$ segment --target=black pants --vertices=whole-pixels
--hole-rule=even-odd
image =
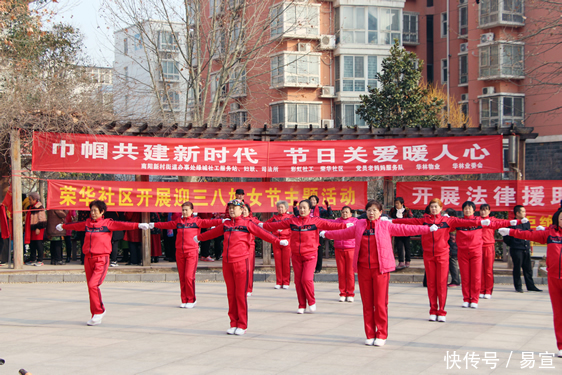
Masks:
[[[449,271],[451,278],[451,283],[453,284],[460,285],[460,281],[459,268],[458,262],[457,253],[450,253],[449,262]]]
[[[51,240],[50,243],[51,259],[52,263],[61,262],[62,260],[62,240]]]
[[[113,262],[117,262],[118,250],[118,246],[119,240],[113,240],[111,241],[112,247],[112,251],[110,255],[110,261]]]
[[[315,269],[316,274],[317,273],[321,272],[322,268],[322,261],[324,253],[323,239],[322,241],[321,239],[318,245],[318,250],[317,261]]]
[[[129,243],[130,259],[130,263],[134,265],[137,265],[142,264],[141,242],[130,242],[129,240],[128,245]]]
[[[65,235],[64,240],[66,255],[66,260],[67,262],[70,261],[72,252],[72,241],[71,236],[66,236]],[[74,259],[75,257],[75,250],[74,252]]]
[[[408,236],[404,236],[406,237],[394,237],[394,243],[396,254],[397,252],[399,262],[410,262],[411,260],[410,237]]]
[[[164,240],[165,258],[169,261],[175,261],[175,257],[176,249],[175,244],[176,236],[168,237],[167,233],[165,233],[164,236]]]
[[[220,236],[213,239],[213,244],[215,255],[215,259],[218,260],[219,260],[222,254],[222,252],[223,248],[222,243],[224,239],[224,236]]]
[[[42,262],[44,257],[44,250],[43,241],[41,240],[31,240],[30,243],[30,257],[29,261],[33,262],[38,261],[38,262]]]
[[[7,239],[0,239],[0,244],[1,248],[0,253],[0,263],[8,263],[9,254],[10,250],[10,242],[9,238],[5,238]]]
[[[211,240],[207,240],[209,241],[204,241],[200,242],[200,256],[205,258],[209,256],[210,254],[210,248]],[[201,233],[203,233],[207,231],[209,229],[205,228],[201,228]]]
[[[530,250],[518,249],[510,249],[510,254],[512,258],[513,262],[513,276],[514,286],[516,290],[522,289],[521,276],[521,267],[523,270],[523,274],[527,290],[535,289],[536,287],[533,280],[532,275],[533,274],[532,265],[530,254]]]

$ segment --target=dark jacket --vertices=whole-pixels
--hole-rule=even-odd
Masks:
[[[125,221],[125,218],[124,213],[120,212],[109,211],[104,213],[104,217],[116,221]],[[124,238],[124,231],[113,231],[112,234],[112,241],[116,241],[123,240]]]
[[[413,214],[409,208],[405,208],[405,210],[403,213],[403,218],[412,218],[414,217]],[[392,207],[389,212],[389,214],[390,218],[395,219],[397,218],[396,213],[397,215],[397,209],[394,207]]]
[[[56,231],[56,225],[60,224],[64,224],[67,213],[67,211],[63,210],[47,210],[47,235],[50,237],[56,237],[65,236],[66,231]]]
[[[522,239],[518,239],[511,236],[504,236],[503,239],[506,244],[510,247],[510,250],[525,250],[530,251],[530,241]],[[509,229],[517,229],[523,231],[531,231],[530,223],[526,223],[524,224],[519,224],[515,226],[510,226]]]

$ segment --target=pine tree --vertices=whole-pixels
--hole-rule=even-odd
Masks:
[[[421,85],[423,62],[417,58],[416,54],[407,51],[399,45],[397,39],[390,51],[390,56],[383,60],[381,73],[377,73],[377,79],[381,87],[369,88],[369,94],[360,96],[362,103],[357,112],[367,124],[376,127],[410,127],[419,126],[424,127],[439,126],[439,112],[443,110],[444,101],[434,97],[428,100],[429,94],[427,86]]]

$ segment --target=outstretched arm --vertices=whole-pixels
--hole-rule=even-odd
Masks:
[[[268,231],[272,231],[280,229],[285,229],[290,228],[291,220],[292,219],[286,219],[281,221],[273,223],[264,223],[262,228]]]
[[[113,221],[113,220],[108,222],[108,229],[112,231],[119,231],[132,230],[139,229],[139,223],[133,222]]]
[[[280,239],[276,237],[270,233],[265,230],[261,228],[255,223],[252,221],[250,221],[247,226],[248,229],[250,233],[256,236],[265,241],[275,244],[279,244]]]
[[[155,222],[154,224],[154,228],[169,230],[171,229],[175,229],[177,228],[177,224],[176,220],[172,220],[174,221],[160,222]]]
[[[324,233],[324,237],[328,239],[337,240],[344,240],[351,239],[355,238],[355,232],[357,228],[355,226],[344,229],[338,230],[327,231]]]
[[[514,229],[505,228],[501,228],[500,234],[501,234],[505,236],[509,236],[520,239],[532,241],[544,244],[546,244],[549,236],[549,231],[526,231]],[[506,231],[510,231],[505,235],[504,234]]]
[[[198,219],[197,221],[197,225],[201,228],[205,228],[216,227],[222,224],[224,220],[220,219]]]
[[[424,219],[418,218],[403,218],[401,219],[392,219],[392,223],[395,224],[400,224],[417,225],[421,225],[425,224]]]
[[[335,230],[348,228],[346,223],[331,222],[327,220],[323,219],[319,219],[316,223],[317,228],[323,230]]]
[[[224,225],[222,224],[218,226],[197,236],[198,241],[206,241],[220,236],[224,234]]]
[[[62,226],[64,230],[84,231],[85,231],[86,226],[86,222],[85,221],[81,221],[83,222],[80,222],[64,224]]]
[[[419,226],[421,225],[416,225],[394,224],[397,220],[393,220],[393,222],[389,224],[389,234],[392,236],[406,237],[408,236],[428,234],[430,233],[430,227],[427,225]]]

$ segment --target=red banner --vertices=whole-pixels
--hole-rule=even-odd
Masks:
[[[562,180],[532,180],[526,181],[505,180],[501,181],[478,181],[398,182],[396,196],[404,198],[407,208],[424,210],[431,199],[438,198],[442,200],[445,207],[461,211],[462,204],[466,201],[473,201],[479,209],[480,204],[486,203],[490,205],[492,211],[508,211],[512,214],[514,205],[522,205],[526,207],[527,215],[533,226],[538,225],[547,226],[551,224],[552,214],[559,208],[562,197]]]
[[[276,212],[276,201],[285,200],[292,206],[294,200],[301,200],[316,194],[320,199],[320,205],[327,199],[333,209],[339,209],[346,205],[354,208],[364,208],[367,201],[367,182],[333,182],[329,181],[317,182],[205,182],[201,183],[90,181],[64,180],[48,180],[47,209],[62,209],[87,210],[90,202],[97,199],[105,201],[109,211],[156,212],[180,212],[182,203],[189,201],[193,203],[195,212],[223,212],[228,201],[235,198],[235,189],[245,189],[245,200],[255,212]]]
[[[435,175],[499,173],[503,170],[503,155],[502,136],[380,139],[337,141],[283,142],[266,142],[146,137],[92,135],[34,132],[32,169],[36,171],[63,171],[68,172],[159,175],[231,176],[244,177],[302,177],[303,173],[308,177],[347,177],[370,176]]]

